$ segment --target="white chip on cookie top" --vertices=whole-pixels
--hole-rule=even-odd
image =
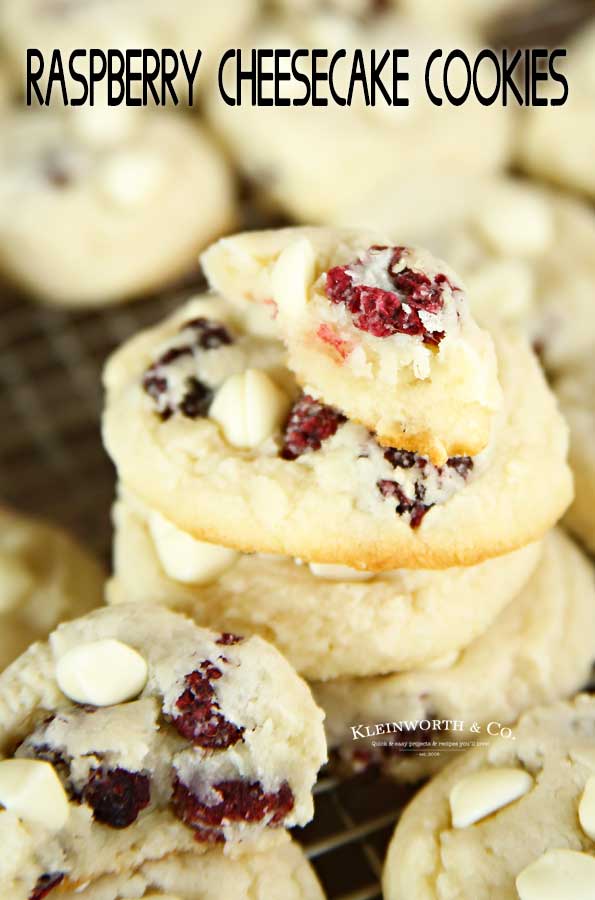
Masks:
[[[219,424],[227,441],[234,447],[249,449],[255,448],[279,432],[287,416],[291,403],[290,399],[273,381],[266,373],[258,369],[247,369],[243,373],[230,376],[219,389],[209,409],[209,417]]]
[[[595,775],[589,778],[586,784],[580,800],[578,812],[580,824],[583,830],[591,839],[595,841]]]
[[[594,895],[595,875],[595,857],[582,852],[568,849],[553,849],[547,851],[538,859],[523,870],[516,879],[516,886],[520,900],[592,900]]]
[[[0,805],[13,812],[23,821],[37,823],[51,831],[58,831],[64,827],[69,815],[68,799],[60,781],[52,765],[46,761],[23,759],[9,759],[0,761]]]
[[[131,647],[119,641],[110,638],[81,644],[71,649],[59,659],[56,669],[56,677],[60,688],[66,696],[78,703],[84,703],[96,706],[108,706],[124,702],[138,695],[146,684],[148,672],[147,663],[139,653]]]
[[[458,828],[465,828],[487,817],[492,813],[516,800],[528,792],[533,785],[533,778],[525,770],[503,767],[494,767],[477,771],[465,777],[454,786],[449,795],[453,827]]]

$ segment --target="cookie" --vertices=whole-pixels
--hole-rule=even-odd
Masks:
[[[303,852],[296,843],[288,843],[269,851],[233,858],[214,848],[203,854],[175,854],[161,860],[146,863],[133,872],[106,876],[85,886],[63,891],[55,891],[60,900],[154,900],[323,900],[324,895],[316,877]]]
[[[104,371],[107,396],[103,438],[123,483],[148,505],[195,538],[246,552],[270,553],[377,572],[402,568],[442,568],[474,564],[536,541],[556,522],[571,500],[572,484],[566,461],[567,431],[537,362],[524,339],[511,333],[494,333],[504,399],[489,447],[476,457],[453,457],[442,467],[434,467],[427,458],[400,449],[381,447],[365,427],[345,420],[343,414],[304,395],[296,397],[279,343],[245,333],[230,314],[218,313],[215,298],[206,306],[196,299],[161,324],[136,336],[113,355]]]
[[[52,525],[22,515],[6,508],[0,508],[0,672],[34,641],[44,639],[59,622],[84,614],[103,602],[104,573],[98,563],[68,535]]]
[[[312,14],[298,15],[260,26],[245,36],[242,47],[244,67],[252,49],[326,49],[330,60],[337,49],[347,51],[347,60],[340,60],[333,70],[335,93],[347,101],[350,71],[355,52],[360,50],[366,60],[375,49],[377,62],[386,50],[409,48],[409,59],[400,60],[394,72],[392,56],[382,70],[382,81],[390,95],[395,74],[409,73],[409,81],[399,83],[398,99],[409,99],[409,105],[388,105],[377,88],[374,105],[367,106],[361,85],[356,85],[350,105],[341,105],[332,98],[328,85],[320,83],[316,91],[329,105],[300,105],[306,89],[299,81],[280,85],[280,93],[293,104],[252,107],[246,84],[242,105],[230,106],[223,101],[218,85],[213,81],[207,94],[206,114],[261,202],[281,210],[297,222],[326,224],[359,196],[365,197],[375,185],[389,183],[397,190],[414,172],[455,171],[469,175],[500,170],[511,157],[514,120],[510,108],[484,107],[471,97],[458,108],[445,101],[440,108],[431,103],[425,88],[424,71],[429,54],[439,46],[446,56],[455,47],[472,54],[478,50],[477,42],[459,29],[432,29],[395,15],[367,17],[363,23],[339,14]],[[235,97],[236,83],[235,66],[226,65],[223,87]],[[431,82],[434,90],[444,95],[438,66],[433,67]],[[462,93],[464,88],[453,71],[452,93]],[[311,66],[309,61],[298,59],[295,67],[306,73]],[[487,129],[491,140],[483,140]]]
[[[479,179],[440,174],[426,175],[422,178],[409,178],[407,189],[399,188],[398,197],[388,183],[354,206],[337,224],[369,226],[391,234],[407,234],[409,240],[428,247],[432,252],[447,260],[463,279],[474,315],[482,325],[494,321],[494,317],[525,329],[534,343],[548,372],[555,374],[595,345],[595,320],[592,314],[592,286],[595,279],[595,215],[589,205],[565,194],[521,179],[502,176]]]
[[[0,138],[0,269],[17,284],[45,302],[69,306],[99,305],[123,300],[159,288],[189,270],[199,250],[233,224],[235,213],[234,184],[225,162],[197,123],[166,111],[88,107],[58,112],[15,113],[5,121]],[[190,195],[200,196],[201,203],[188,203]]]
[[[595,698],[583,694],[571,702],[538,708],[525,715],[513,729],[514,739],[498,737],[485,748],[476,748],[461,756],[417,795],[402,815],[390,845],[383,875],[383,895],[386,900],[456,898],[463,900],[579,900],[592,896],[595,873],[595,830],[593,820],[593,790],[595,767]]]
[[[161,54],[162,49],[185,50],[192,65],[197,49],[201,48],[203,55],[199,67],[198,85],[206,74],[212,78],[221,53],[235,42],[254,18],[257,4],[254,0],[223,0],[219,3],[196,3],[191,0],[174,0],[166,5],[158,0],[100,0],[91,4],[73,0],[5,0],[0,11],[0,39],[12,76],[19,87],[24,83],[27,48],[34,47],[42,52],[46,61],[46,70],[40,82],[45,85],[52,51],[59,48],[65,60],[72,51],[98,48],[104,51],[150,48]],[[65,70],[67,89],[80,97],[81,87]],[[180,99],[187,99],[184,90],[185,80],[181,78],[174,81]],[[84,61],[78,60],[79,71],[85,71]]]
[[[502,402],[493,343],[488,333],[480,329],[471,315],[468,299],[458,275],[424,249],[400,246],[384,234],[340,229],[293,228],[247,233],[220,240],[203,255],[202,265],[212,288],[240,303],[258,302],[270,308],[288,350],[288,364],[308,394],[323,400],[374,431],[381,443],[425,454],[437,465],[444,465],[449,457],[478,454],[488,444],[494,414]]]
[[[339,679],[314,685],[315,696],[327,713],[326,723],[329,746],[337,750],[337,759],[351,769],[379,765],[385,772],[401,780],[416,780],[446,765],[462,742],[483,739],[490,722],[508,726],[525,710],[540,703],[553,702],[586,686],[595,656],[595,583],[592,562],[558,529],[544,539],[541,559],[528,583],[485,631],[459,653],[438,664],[379,678]],[[387,725],[376,731],[375,724],[409,722],[412,729],[392,730]],[[462,723],[439,730],[427,727],[433,721]],[[480,734],[473,730],[473,722],[481,726]],[[475,602],[482,602],[479,592]]]
[[[592,354],[576,361],[575,366],[566,370],[564,375],[554,384],[561,408],[570,428],[570,462],[574,475],[576,487],[575,498],[564,520],[568,526],[591,552],[595,553],[595,452],[593,444],[593,436],[595,432],[595,362]]]
[[[184,617],[159,607],[146,608],[140,618],[136,604],[101,609],[56,629],[47,644],[35,644],[0,676],[0,753],[6,757],[0,763],[0,867],[1,883],[13,890],[15,900],[30,898],[45,880],[59,879],[62,890],[73,889],[88,880],[138,867],[146,860],[163,859],[173,852],[202,852],[214,843],[226,843],[229,851],[244,852],[286,840],[285,827],[306,823],[313,815],[311,790],[326,753],[321,713],[308,688],[274,647],[256,637],[246,638],[202,630]]]
[[[547,106],[530,107],[523,111],[519,135],[519,160],[523,168],[532,175],[577,191],[595,200],[595,174],[592,163],[595,152],[595,127],[593,123],[593,111],[595,107],[595,19],[564,45],[568,56],[559,66],[568,80],[569,88],[568,96],[564,104],[557,107],[554,112]],[[554,83],[548,90],[544,89],[540,94],[545,100],[552,95],[560,97],[560,86]]]
[[[259,634],[276,645],[302,675],[311,679],[325,679],[348,675],[363,676],[414,668],[462,648],[485,629],[526,583],[540,556],[539,545],[530,545],[511,554],[475,566],[444,571],[403,570],[376,575],[336,566],[312,565],[291,558],[239,554],[229,549],[195,541],[124,490],[114,509],[114,575],[107,588],[108,602],[157,603],[185,612],[199,624],[241,634]]]
[[[492,28],[502,25],[508,25],[516,16],[525,15],[536,10],[547,3],[547,0],[490,0],[443,0],[439,3],[435,3],[430,0],[400,0],[400,5],[404,12],[415,20],[433,27],[443,24],[450,26],[454,23],[475,28]]]

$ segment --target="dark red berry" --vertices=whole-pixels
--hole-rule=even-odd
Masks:
[[[44,900],[45,897],[64,880],[65,876],[63,873],[55,873],[53,874],[45,874],[39,878],[35,887],[28,900]]]
[[[172,723],[181,735],[196,745],[208,749],[224,749],[233,745],[242,739],[244,729],[226,720],[220,710],[212,683],[222,677],[222,671],[208,660],[201,664],[200,669],[188,674],[185,679],[185,689],[176,702],[176,707],[181,713],[172,718]]]
[[[253,824],[266,820],[268,826],[279,826],[294,806],[294,796],[288,784],[284,782],[276,792],[265,792],[260,781],[225,780],[212,786],[209,793],[215,793],[221,798],[218,803],[211,805],[201,802],[195,794],[177,778],[174,783],[172,801],[174,812],[183,822],[196,830],[196,840],[201,841],[220,841],[222,837],[221,825],[225,822],[244,822]]]
[[[161,419],[165,421],[178,411],[188,418],[192,419],[207,416],[214,394],[213,389],[192,375],[186,378],[183,396],[175,399],[168,395],[170,389],[169,370],[182,358],[194,355],[197,350],[208,351],[233,343],[233,339],[227,328],[220,323],[199,317],[185,323],[179,331],[188,333],[188,343],[168,349],[146,370],[142,382],[143,388],[156,404]]]
[[[444,332],[429,331],[420,318],[420,311],[435,314],[442,310],[444,302],[444,290],[446,286],[454,290],[446,275],[441,273],[431,279],[425,274],[406,267],[397,272],[392,271],[407,252],[405,247],[394,247],[387,271],[395,290],[387,290],[369,285],[357,283],[353,270],[364,263],[358,259],[355,264],[334,267],[326,274],[326,295],[332,303],[345,305],[352,315],[355,327],[378,337],[387,337],[398,333],[421,336],[425,344],[438,345],[444,337]],[[376,254],[389,248],[377,246],[369,249],[368,254]]]
[[[319,450],[323,442],[334,435],[341,424],[346,421],[346,417],[335,409],[325,405],[313,399],[310,395],[304,394],[294,404],[285,427],[283,445],[280,455],[283,459],[294,460],[306,452]]]
[[[227,632],[223,632],[216,642],[216,643],[220,645],[233,645],[241,642],[245,639],[243,637]]]
[[[148,776],[138,773],[133,773],[119,767],[111,770],[105,770],[101,767],[91,771],[89,779],[81,793],[81,799],[93,809],[95,820],[111,827],[119,829],[128,827],[137,819],[140,812],[150,804],[150,781]]]

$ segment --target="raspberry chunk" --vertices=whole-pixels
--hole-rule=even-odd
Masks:
[[[223,632],[216,642],[217,644],[227,646],[236,644],[241,642],[245,639],[243,637],[227,632]]]
[[[207,415],[214,395],[214,390],[199,380],[196,375],[192,374],[193,360],[197,351],[210,351],[233,343],[233,338],[225,326],[218,322],[201,317],[185,322],[179,333],[187,337],[187,343],[177,344],[164,352],[146,371],[143,377],[142,384],[145,391],[152,399],[162,420],[166,421],[175,413],[179,411],[187,418],[193,419]],[[176,368],[182,377],[173,377]],[[181,391],[179,385],[180,381],[182,385]]]
[[[243,822],[254,824],[265,820],[268,826],[279,826],[294,806],[294,796],[288,784],[284,782],[276,792],[265,792],[260,781],[226,780],[212,786],[211,790],[220,797],[220,802],[211,805],[201,802],[195,794],[177,778],[174,783],[172,801],[174,812],[183,822],[196,830],[196,839],[200,842],[219,842],[224,840],[222,826],[225,822]]]
[[[45,874],[39,878],[35,887],[28,900],[44,900],[45,897],[64,880],[65,876],[63,873],[55,873],[53,874]]]
[[[133,773],[119,767],[111,770],[105,770],[100,767],[91,772],[89,779],[82,792],[81,799],[93,809],[95,820],[114,828],[120,829],[128,827],[135,821],[142,810],[147,807],[150,801],[150,781],[148,776],[138,773]]]
[[[403,480],[381,479],[377,482],[378,489],[383,497],[397,501],[395,510],[398,515],[408,515],[410,527],[414,530],[420,526],[427,512],[438,502],[443,502],[449,493],[445,488],[448,484],[451,493],[460,488],[466,480],[474,467],[473,458],[466,456],[450,457],[444,467],[436,467],[428,459],[413,452],[394,448],[389,448],[384,451],[384,457],[396,471],[400,469],[410,472]],[[434,494],[439,499],[433,499]]]
[[[283,445],[280,455],[284,460],[295,460],[304,453],[319,450],[323,442],[334,435],[341,424],[346,421],[346,417],[335,409],[325,405],[313,399],[310,395],[304,394],[294,403],[285,428]]]
[[[188,674],[185,679],[185,689],[176,702],[176,707],[182,713],[173,717],[172,722],[180,734],[195,745],[209,749],[224,749],[233,745],[242,739],[244,729],[226,720],[219,707],[212,682],[222,677],[222,670],[207,660],[201,664],[200,669]]]
[[[432,278],[424,273],[399,264],[408,253],[407,247],[370,247],[364,257],[352,264],[331,268],[326,275],[326,295],[332,303],[345,305],[352,315],[355,327],[376,337],[384,338],[398,333],[414,336],[421,336],[425,344],[437,346],[445,336],[443,331],[429,329],[424,323],[420,314],[429,313],[436,315],[443,310],[445,289],[457,290],[444,273],[440,273]],[[385,271],[379,274],[376,268],[380,255],[382,264],[386,263]]]

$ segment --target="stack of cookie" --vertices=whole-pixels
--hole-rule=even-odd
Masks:
[[[571,694],[587,680],[595,650],[595,593],[589,562],[561,532],[551,530],[572,500],[572,479],[567,463],[567,430],[527,339],[506,322],[493,320],[487,329],[477,324],[459,275],[429,253],[397,244],[390,233],[301,228],[240,235],[219,241],[202,258],[212,293],[190,301],[162,324],[133,338],[111,358],[106,371],[105,443],[119,471],[120,489],[115,509],[115,574],[107,593],[112,604],[132,600],[184,610],[201,625],[270,638],[310,681],[327,715],[327,736],[338,757],[353,765],[380,761],[397,777],[416,778],[449,759],[439,739],[465,740],[467,725],[510,722],[535,703]],[[405,719],[416,733],[382,748],[374,739]],[[431,720],[464,722],[443,735],[431,731]]]

